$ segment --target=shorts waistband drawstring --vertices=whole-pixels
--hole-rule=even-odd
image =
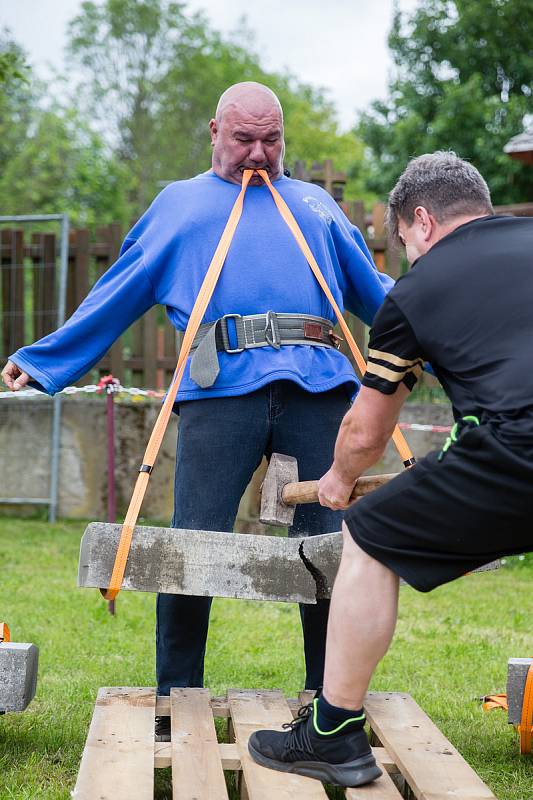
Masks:
[[[456,443],[460,435],[465,428],[472,427],[478,427],[480,424],[479,418],[474,415],[466,415],[454,423],[449,436],[448,436],[438,457],[438,461],[442,461],[446,453],[452,445]]]

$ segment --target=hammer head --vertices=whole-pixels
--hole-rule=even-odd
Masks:
[[[290,526],[293,522],[295,511],[295,506],[285,505],[281,499],[282,490],[286,483],[298,482],[298,470],[296,458],[283,454],[273,453],[266,473],[262,488],[261,499],[260,522],[275,526]]]

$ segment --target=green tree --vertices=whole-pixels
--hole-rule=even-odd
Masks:
[[[0,168],[0,194],[3,198],[3,214],[68,213],[74,226],[92,226],[118,220],[126,224],[130,221],[130,211],[127,199],[127,176],[124,169],[109,154],[105,145],[99,136],[91,131],[74,110],[36,110],[32,116],[32,124],[16,153],[11,154]]]
[[[91,225],[117,220],[127,223],[130,219],[130,210],[127,203],[127,173],[114,158],[100,136],[92,130],[74,109],[66,109],[48,101],[44,108],[44,88],[26,65],[20,76],[13,71],[0,87],[0,192],[3,214],[69,213],[74,224]],[[0,52],[11,52],[20,66],[25,63],[24,53],[6,35],[0,44]]]
[[[23,52],[9,37],[5,30],[0,39],[0,87],[5,87],[19,81],[25,81],[27,69]]]
[[[0,57],[3,61],[2,77],[0,81],[0,171],[4,171],[9,159],[16,155],[22,147],[30,129],[33,108],[35,101],[35,93],[29,79],[30,69],[25,67],[23,72],[21,65],[25,63],[24,53],[9,37],[8,33],[4,31],[0,38]]]
[[[289,76],[265,72],[254,49],[253,36],[243,23],[233,36],[225,38],[211,29],[202,14],[187,15],[184,4],[161,0],[105,0],[99,3],[85,0],[79,15],[70,23],[68,51],[73,72],[83,76],[77,95],[132,176],[132,203],[137,214],[145,208],[154,195],[161,181],[185,178],[210,167],[210,145],[208,125],[221,92],[233,83],[244,80],[255,80],[268,84],[279,95],[285,110],[288,165],[299,159],[312,161],[331,156],[338,168],[353,171],[353,186],[357,185],[364,150],[354,134],[338,135],[334,109],[321,92],[299,83]]]
[[[522,130],[524,117],[533,111],[533,17],[529,0],[424,0],[410,16],[396,10],[389,41],[395,65],[395,75],[389,86],[389,98],[384,102],[374,102],[370,111],[361,117],[358,132],[371,148],[374,158],[370,187],[383,196],[393,185],[410,157],[439,149],[452,149],[475,164],[487,180],[496,203],[527,201],[533,197],[533,173],[530,167],[513,161],[502,152],[507,140]]]

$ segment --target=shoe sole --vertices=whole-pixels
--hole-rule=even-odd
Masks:
[[[304,761],[296,762],[284,762],[269,758],[257,751],[249,741],[248,746],[249,752],[255,762],[262,766],[282,772],[297,774],[317,779],[328,783],[347,788],[362,786],[373,781],[382,775],[382,771],[377,765],[373,755],[361,757],[351,762],[340,764],[332,764],[325,762]]]

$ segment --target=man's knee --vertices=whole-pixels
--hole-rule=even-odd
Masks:
[[[375,561],[366,552],[361,549],[352,536],[347,525],[344,521],[342,524],[343,540],[343,547],[342,558],[351,561],[364,561],[368,560]]]
[[[362,569],[367,573],[373,572],[373,573],[382,571],[391,572],[389,568],[364,551],[355,541],[350,532],[347,525],[343,522],[342,526],[343,536],[343,542],[342,563],[349,567]]]

